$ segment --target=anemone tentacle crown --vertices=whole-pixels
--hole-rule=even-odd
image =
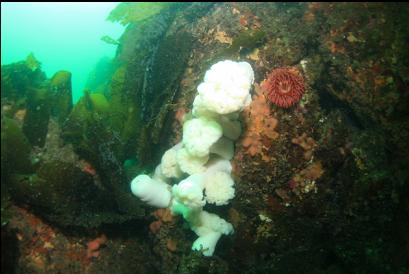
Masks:
[[[284,67],[275,69],[269,74],[264,82],[263,81],[262,87],[266,92],[267,98],[273,103],[281,107],[286,108],[290,107],[300,100],[305,90],[304,79],[296,68],[288,67]]]

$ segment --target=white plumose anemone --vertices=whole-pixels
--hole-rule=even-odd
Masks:
[[[215,214],[209,213],[203,210],[206,203],[218,205],[226,205],[235,195],[234,182],[231,176],[232,166],[229,161],[234,155],[234,141],[238,139],[241,133],[241,126],[239,120],[239,112],[251,103],[250,88],[254,81],[254,73],[249,63],[226,60],[214,64],[206,73],[203,81],[197,88],[198,93],[194,99],[192,113],[184,122],[182,142],[165,152],[151,179],[148,175],[139,175],[131,183],[132,193],[150,205],[162,208],[169,207],[173,214],[182,215],[191,228],[198,236],[192,246],[192,250],[200,251],[205,256],[212,256],[218,241],[223,234],[227,235],[233,233],[232,225]],[[172,179],[182,179],[187,174],[191,175],[171,187],[166,182],[172,183]]]
[[[198,92],[194,104],[194,109],[201,109],[200,113],[206,110],[220,114],[227,114],[240,111],[251,102],[250,88],[254,81],[254,73],[249,63],[245,62],[237,62],[226,60],[215,64],[206,72],[204,80],[197,88]]]

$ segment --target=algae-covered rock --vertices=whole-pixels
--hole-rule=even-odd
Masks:
[[[51,78],[50,85],[50,90],[52,94],[53,100],[52,108],[51,110],[52,116],[56,117],[60,125],[65,121],[71,111],[73,106],[72,99],[71,72],[66,71],[59,71]]]
[[[109,84],[110,88],[110,92],[111,98],[110,102],[111,106],[111,116],[112,126],[121,132],[121,136],[126,146],[131,143],[137,138],[139,128],[140,121],[139,117],[140,117],[139,109],[136,104],[134,100],[128,100],[126,91],[125,86],[126,76],[127,70],[126,65],[122,64],[117,68],[113,74]],[[124,150],[131,152],[133,150],[128,147]]]
[[[248,54],[254,49],[261,46],[265,42],[266,36],[265,31],[261,30],[248,30],[240,33],[234,38],[231,46],[224,50],[220,53],[219,58],[223,57],[226,58],[230,57],[230,56],[238,53],[243,54]]]
[[[40,68],[41,67],[41,63],[36,59],[33,53],[30,53],[27,57],[25,61],[26,66],[31,70],[34,71]]]
[[[166,135],[166,129],[169,131],[169,127],[166,128],[165,123],[167,115],[171,109],[171,106],[175,99],[179,88],[179,84],[186,66],[194,39],[191,34],[184,32],[179,32],[165,38],[159,46],[153,65],[149,83],[150,89],[147,93],[143,104],[150,107],[148,118],[153,119],[151,126],[148,128],[150,139],[153,144],[162,145],[164,140],[163,136]]]
[[[84,95],[74,107],[65,122],[63,128],[63,138],[77,146],[83,139],[83,137],[89,130],[88,128],[93,124],[97,123],[96,120],[103,121],[108,125],[108,113],[110,110],[110,104],[103,94],[91,94],[87,89]],[[93,142],[90,139],[89,142]]]
[[[10,118],[2,117],[1,122],[1,168],[2,178],[8,174],[16,172],[21,173],[27,173],[31,172],[31,168],[30,153],[31,147],[26,137],[21,130],[16,122]]]
[[[108,99],[110,95],[109,90],[109,86],[110,80],[112,76],[116,69],[116,65],[113,63],[112,58],[105,57],[100,58],[95,67],[90,73],[89,73],[85,87],[85,89],[94,91],[95,92],[104,94]]]
[[[141,133],[138,137],[138,146],[137,154],[141,163],[151,163],[160,156],[158,152],[162,150],[162,145],[165,145],[163,136],[164,137],[169,129],[166,125],[166,118],[177,95],[179,88],[180,81],[186,66],[194,40],[193,36],[186,32],[178,32],[167,36],[160,42],[155,53],[149,61],[151,64],[149,70],[146,71],[142,88],[137,101],[140,116],[139,120],[142,120],[144,126],[138,129]]]
[[[211,273],[218,274],[227,273],[231,273],[227,262],[219,258],[205,258],[198,252],[193,252],[187,255],[183,255],[180,260],[180,264],[178,268],[178,273],[182,274],[197,273]]]
[[[115,202],[119,210],[130,218],[134,218],[140,215],[141,211],[138,203],[132,196],[129,191],[129,187],[126,181],[125,173],[123,169],[123,164],[125,160],[125,148],[123,140],[117,126],[112,124],[110,104],[103,94],[90,94],[86,92],[83,98],[77,103],[63,127],[63,131],[62,135],[65,141],[72,144],[77,154],[91,164],[95,169],[99,177],[102,186],[111,192],[110,200]]]
[[[26,62],[22,61],[22,62],[13,63],[8,65],[1,65],[1,98],[13,101],[17,101],[26,97],[29,88],[38,87],[46,78],[45,74],[41,71],[40,66],[33,70],[28,66]]]
[[[103,113],[107,113],[110,109],[110,104],[104,95],[99,93],[93,93],[89,95],[89,99],[91,103],[92,107],[93,110],[97,112]]]
[[[121,122],[115,125],[121,132],[125,146],[126,159],[136,156],[141,163],[152,163],[157,156],[152,156],[154,149],[159,149],[158,144],[162,144],[160,138],[167,132],[163,128],[169,109],[178,90],[178,83],[185,68],[192,44],[194,39],[191,34],[184,31],[168,31],[169,27],[175,18],[179,8],[173,8],[164,10],[134,25],[130,24],[120,40],[121,42],[115,60],[120,65],[112,77],[111,88],[111,94],[113,110],[113,119],[117,120],[123,118]],[[180,5],[181,10],[185,5]]]
[[[24,118],[23,131],[32,145],[41,147],[44,145],[46,136],[48,129],[48,124],[50,116],[51,100],[50,93],[47,87],[37,89],[30,89],[28,95],[27,108],[27,112]]]
[[[71,226],[94,227],[104,223],[121,222],[135,216],[130,215],[122,215],[116,212],[115,202],[110,198],[110,194],[100,186],[90,174],[84,172],[70,163],[55,161],[51,162],[43,163],[35,174],[16,174],[11,176],[8,187],[14,198],[17,202],[27,204],[37,213],[51,221],[63,226]]]
[[[116,242],[109,246],[116,251],[104,254],[104,260],[102,260],[97,263],[89,265],[89,273],[131,273],[160,273],[158,270],[158,261],[152,260],[148,260],[146,259],[155,257],[152,251],[151,245],[142,239],[137,239],[133,238],[132,240],[126,240],[126,242]],[[122,232],[129,233],[130,236],[138,229],[137,225],[128,225],[121,228]],[[122,252],[115,252],[120,249]]]
[[[7,118],[2,119],[2,187],[6,186],[5,190],[10,192],[12,199],[19,204],[23,203],[30,206],[32,210],[48,220],[63,226],[96,227],[103,223],[115,223],[137,218],[143,213],[140,209],[137,201],[127,192],[118,190],[121,186],[120,173],[121,166],[114,153],[117,149],[112,142],[114,138],[106,132],[100,124],[101,120],[88,120],[94,116],[90,113],[90,117],[81,120],[89,131],[85,139],[81,138],[81,126],[74,136],[78,142],[74,144],[81,157],[87,161],[81,160],[74,152],[71,144],[64,144],[59,135],[60,133],[58,123],[51,119],[44,148],[32,150],[36,160],[36,174],[32,169],[10,168],[9,165],[15,162],[20,165],[25,162],[23,157],[21,161],[12,157],[19,154],[18,149],[24,149],[23,144],[10,143],[10,136],[16,136],[9,126],[3,126],[8,122],[14,125],[13,130],[20,134],[11,140],[16,141],[24,136],[14,121]],[[28,156],[30,146],[26,140],[27,148],[25,152]],[[118,201],[125,199],[129,201],[125,204]],[[92,127],[87,121],[92,121],[96,127]],[[127,194],[129,198],[124,197],[121,193]],[[94,163],[98,173],[93,168]],[[121,210],[128,207],[127,211]]]

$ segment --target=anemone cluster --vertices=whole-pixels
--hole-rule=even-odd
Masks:
[[[192,111],[184,117],[182,141],[166,151],[151,177],[145,174],[139,175],[131,182],[132,193],[151,206],[163,208],[169,207],[172,213],[176,215],[182,215],[192,230],[199,236],[192,246],[193,250],[201,251],[205,256],[212,256],[220,236],[233,233],[232,225],[215,214],[207,212],[203,209],[206,204],[212,204],[219,206],[228,204],[235,196],[234,181],[231,175],[232,169],[230,161],[234,155],[234,141],[238,139],[241,133],[241,125],[238,120],[239,114],[251,101],[250,89],[254,81],[254,73],[250,65],[245,62],[236,62],[227,60],[216,63],[206,73],[203,81],[198,87]]]

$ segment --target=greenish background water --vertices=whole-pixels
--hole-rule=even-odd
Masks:
[[[101,41],[101,36],[108,35],[115,39],[119,38],[123,31],[124,27],[117,23],[113,23],[105,20],[110,12],[118,3],[108,2],[104,3],[1,3],[1,65],[23,60],[33,51],[35,58],[41,61],[43,71],[50,77],[59,70],[69,70],[72,74],[73,101],[77,102],[81,96],[89,74],[101,57],[111,57],[115,56],[116,46]]]

